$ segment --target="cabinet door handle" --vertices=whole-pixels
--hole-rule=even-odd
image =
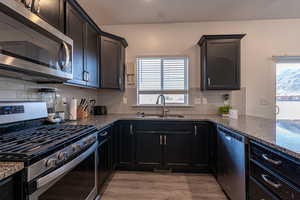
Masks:
[[[133,135],[133,126],[134,125],[130,124],[130,134]]]
[[[264,181],[273,187],[277,189],[282,186],[281,185],[280,183],[275,183],[268,178],[270,176],[263,174],[261,176]]]
[[[194,135],[197,136],[197,135],[198,129],[197,131],[197,126],[195,124],[194,129]]]
[[[230,141],[231,141],[232,138],[230,136],[226,135],[225,134],[225,138]]]
[[[279,165],[282,164],[282,161],[278,160],[274,160],[270,158],[269,158],[267,154],[262,154],[262,158],[267,161],[275,165]]]
[[[164,144],[167,145],[167,136],[165,134],[164,139]]]
[[[118,86],[121,87],[121,82],[122,82],[120,77],[119,76],[118,82]]]
[[[160,135],[160,144],[161,146],[163,142],[162,141],[162,135]]]
[[[86,80],[88,83],[90,79],[90,75],[89,72],[86,72],[86,77],[87,75]]]
[[[208,76],[208,86],[212,85],[211,84],[211,80]]]
[[[106,132],[100,134],[100,136],[104,137],[104,136],[108,135],[108,134],[107,130]]]
[[[87,81],[87,77],[86,73],[88,72],[84,71],[83,72],[83,81]]]

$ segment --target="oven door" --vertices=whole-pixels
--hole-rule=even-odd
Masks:
[[[87,150],[74,159],[51,173],[36,180],[37,190],[29,196],[29,200],[94,200],[97,196],[97,179],[96,181],[97,173],[97,147],[98,143],[95,143]]]

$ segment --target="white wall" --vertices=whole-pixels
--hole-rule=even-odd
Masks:
[[[285,54],[300,55],[300,19],[295,19],[291,20],[270,20],[248,21],[222,22],[181,23],[169,24],[119,25],[102,26],[103,30],[117,34],[126,38],[129,44],[127,51],[127,62],[134,62],[136,56],[147,55],[188,55],[190,59],[190,87],[195,88],[199,88],[200,82],[200,63],[199,65],[200,54],[197,42],[203,34],[226,34],[245,33],[248,35],[242,40],[241,59],[242,72],[241,79],[242,87],[246,87],[246,113],[249,115],[259,116],[269,118],[274,117],[275,91],[275,68],[272,59],[272,55],[281,55]]]

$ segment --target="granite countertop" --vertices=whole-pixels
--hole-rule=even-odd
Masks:
[[[95,125],[99,129],[103,128],[108,125],[118,120],[175,120],[198,121],[210,121],[234,130],[247,137],[254,140],[262,143],[294,157],[300,159],[300,122],[293,121],[289,120],[278,120],[266,119],[258,117],[246,116],[240,116],[239,119],[233,119],[223,118],[217,115],[185,115],[184,118],[166,118],[164,119],[147,117],[145,118],[139,117],[135,115],[114,114],[110,114],[105,116],[94,116],[89,119],[72,122],[68,124]]]
[[[24,164],[20,162],[0,162],[0,181],[20,171],[24,168]]]

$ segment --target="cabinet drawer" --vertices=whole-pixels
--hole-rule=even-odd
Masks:
[[[177,132],[181,134],[187,132],[185,133],[189,134],[194,130],[193,123],[189,122],[168,121],[162,122],[164,121],[148,121],[144,120],[146,121],[138,121],[136,124],[136,130],[139,131],[150,131],[168,134],[168,132],[176,133]]]
[[[276,151],[257,143],[251,142],[250,145],[250,158],[258,162],[267,168],[275,172],[281,176],[285,177],[295,184],[299,186],[300,186],[300,164],[299,160],[297,160],[281,153],[277,152]]]
[[[15,198],[14,193],[15,193],[14,189],[15,185],[14,187],[14,182],[12,177],[11,177],[9,178],[8,178],[2,181],[0,181],[0,199],[7,200],[14,200]]]
[[[255,163],[251,161],[250,164],[250,175],[267,188],[275,194],[282,199],[287,200],[296,200],[300,199],[300,192],[299,188],[298,188],[280,177],[275,174],[274,174],[259,166]]]
[[[252,177],[250,177],[249,182],[249,200],[278,200],[278,198],[276,197],[262,185],[258,182]]]

